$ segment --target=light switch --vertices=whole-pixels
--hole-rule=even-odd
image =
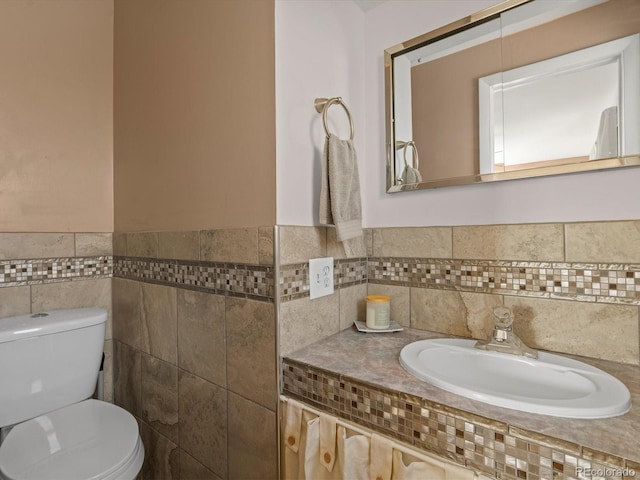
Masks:
[[[334,261],[333,257],[323,257],[325,258],[309,259],[310,300],[316,298],[332,294],[334,291],[334,284],[333,269]]]

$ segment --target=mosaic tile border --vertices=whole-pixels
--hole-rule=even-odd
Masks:
[[[113,273],[113,256],[93,256],[91,257],[79,257],[9,260],[0,260],[0,287],[11,287],[65,281],[81,278],[100,278],[111,277]]]
[[[274,302],[274,270],[271,266],[230,263],[221,263],[167,259],[115,256],[114,261],[114,276],[121,278],[160,284],[181,288],[197,290],[213,294],[234,296],[269,302]]]
[[[285,265],[281,267],[279,280],[280,290],[280,300],[284,302],[307,297],[309,296],[309,263],[295,264]],[[367,282],[367,271],[368,267],[367,258],[362,258],[340,259],[334,260],[334,285],[336,289],[362,284]]]
[[[542,298],[570,299],[579,301],[609,303],[619,303],[640,305],[640,265],[624,264],[601,264],[542,262],[511,262],[416,258],[368,258],[368,283],[386,284],[411,287],[428,288],[456,289],[486,293],[532,296]]]
[[[519,429],[502,422],[492,420],[421,399],[378,388],[345,376],[335,374],[284,358],[282,376],[284,394],[308,403],[313,406],[405,442],[418,448],[442,455],[460,464],[503,480],[538,480],[555,478],[624,480],[634,478],[640,474],[639,464],[601,452],[595,452],[575,444]]]

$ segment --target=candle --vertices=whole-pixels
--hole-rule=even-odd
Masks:
[[[366,324],[368,328],[375,329],[384,329],[389,328],[390,322],[390,297],[382,295],[370,295],[366,297]]]

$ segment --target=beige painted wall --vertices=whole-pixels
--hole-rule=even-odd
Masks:
[[[113,228],[112,136],[113,0],[82,2],[74,0],[1,0],[0,5],[0,124],[0,231],[45,232],[62,232],[83,231],[110,232]]]
[[[115,134],[115,230],[120,232],[184,230],[223,227],[270,225],[275,223],[275,69],[274,0],[213,1],[209,0],[191,0],[187,2],[175,0],[115,0],[114,130]]]

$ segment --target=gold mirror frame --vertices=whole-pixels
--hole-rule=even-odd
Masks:
[[[484,183],[516,179],[531,178],[569,173],[574,173],[634,166],[640,166],[640,154],[620,157],[594,160],[587,162],[538,167],[529,169],[486,174],[479,174],[435,180],[424,180],[420,183],[395,185],[394,179],[399,176],[395,169],[395,160],[396,148],[394,110],[394,82],[393,59],[398,56],[427,44],[435,42],[495,18],[507,11],[529,2],[533,0],[508,0],[439,28],[401,43],[385,50],[384,55],[385,85],[386,175],[387,193],[393,193],[426,189],[441,187]]]

